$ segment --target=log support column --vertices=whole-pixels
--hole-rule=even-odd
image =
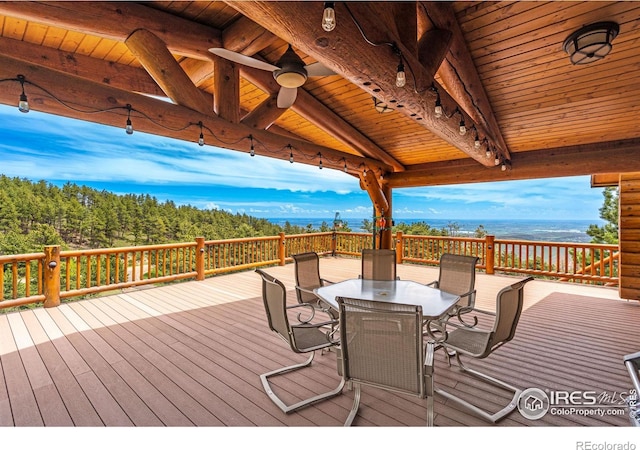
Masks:
[[[373,228],[373,242],[374,248],[391,249],[393,245],[392,230],[392,218],[391,207],[392,189],[385,185],[381,186],[374,171],[368,170],[360,174],[362,189],[366,190],[372,200],[374,213]]]

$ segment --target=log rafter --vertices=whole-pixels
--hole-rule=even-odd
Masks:
[[[241,19],[225,30],[221,37],[220,31],[199,24],[195,29],[209,38],[200,38],[194,43],[180,35],[187,21],[179,20],[168,14],[140,5],[111,2],[89,2],[77,4],[77,8],[71,14],[66,6],[57,7],[57,2],[36,2],[33,6],[0,3],[0,11],[19,17],[53,26],[65,26],[83,33],[94,34],[125,42],[133,30],[143,26],[163,40],[170,51],[208,61],[213,61],[213,56],[207,48],[223,46],[231,50],[251,54],[262,49],[279,38],[249,19]],[[293,110],[331,134],[335,133],[337,138],[353,148],[363,156],[380,161],[370,165],[376,168],[389,166],[393,172],[403,170],[403,166],[367,138],[301,88],[297,105]],[[182,63],[187,72],[197,86],[213,74],[213,65],[206,65],[188,60]],[[254,75],[253,82],[258,78],[262,78],[261,87],[269,94],[273,93],[273,84],[268,87],[265,78],[272,78],[267,74]],[[47,13],[42,17],[41,10],[34,5],[40,5]],[[136,15],[147,18],[143,21],[136,19]],[[271,127],[270,130],[275,132],[277,128]],[[198,69],[189,70],[190,66]],[[238,121],[232,116],[232,121]]]
[[[227,1],[229,5],[286,41],[310,55],[367,92],[387,102],[394,100],[404,105],[401,111],[413,120],[413,114],[422,119],[419,123],[440,138],[464,152],[484,166],[492,166],[493,162],[487,160],[484,150],[475,148],[474,139],[469,133],[462,137],[458,132],[459,117],[447,120],[436,118],[433,109],[436,95],[428,95],[432,85],[437,85],[432,76],[422,66],[413,52],[402,44],[399,36],[391,34],[396,24],[381,26],[381,20],[393,21],[393,5],[389,2],[355,2],[349,5],[361,28],[371,32],[373,36],[365,40],[353,21],[345,20],[330,33],[324,33],[317,18],[321,15],[320,4],[315,4],[317,11],[302,2],[243,2]],[[395,77],[399,56],[388,46],[371,46],[369,41],[386,37],[387,42],[394,41],[410,69],[409,82],[403,87],[395,86]],[[457,105],[456,101],[443,89],[439,89],[443,105]],[[480,123],[475,125],[482,135],[491,136]],[[382,90],[374,92],[377,87]]]
[[[234,124],[215,116],[212,111],[209,116],[188,108],[116,88],[22,61],[0,54],[0,78],[10,79],[20,73],[26,77],[30,103],[40,111],[67,117],[119,127],[123,127],[127,114],[126,105],[131,104],[134,109],[132,119],[137,130],[187,141],[196,141],[199,129],[197,124],[202,121],[207,130],[211,130],[215,136],[206,137],[209,144],[248,153],[251,144],[249,136],[253,136],[257,154],[263,148],[273,158],[289,160],[290,145],[303,161],[310,163],[322,156],[323,166],[342,170],[347,160],[349,172],[357,175],[363,166],[381,167],[385,170],[391,169],[379,161],[360,157],[291,137],[251,128],[243,124]],[[0,101],[6,104],[15,104],[17,81],[15,86],[9,83],[0,83]],[[46,91],[39,90],[37,86],[46,87]],[[57,97],[52,98],[49,92]]]
[[[438,73],[452,96],[470,116],[474,121],[481,124],[490,133],[490,137],[502,151],[504,159],[509,160],[511,156],[501,132],[480,78],[467,47],[461,30],[450,2],[421,2],[418,14],[425,15],[430,22],[439,30],[445,30],[451,33],[451,45],[445,58],[439,66]]]
[[[168,50],[165,43],[154,34],[146,29],[136,29],[125,41],[127,46],[170,99],[175,103],[205,114],[210,113],[212,106],[193,83]]]
[[[291,109],[312,123],[353,148],[362,155],[379,160],[393,167],[393,171],[403,171],[404,167],[381,148],[359,132],[306,91],[299,88],[296,100]],[[241,67],[241,73],[244,78],[270,95],[278,92],[279,87],[271,75],[264,71],[246,67]]]

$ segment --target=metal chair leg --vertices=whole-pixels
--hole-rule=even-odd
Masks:
[[[260,375],[261,382],[265,391],[269,397],[284,413],[288,414],[317,402],[339,395],[341,393],[344,386],[344,379],[342,379],[338,386],[334,389],[325,393],[317,395],[308,399],[296,403],[291,405],[286,405],[274,392],[268,380],[271,377],[284,374],[310,366],[315,356],[315,352],[312,352],[310,356],[305,362],[285,367]]]
[[[504,407],[500,410],[492,414],[482,409],[455,395],[441,389],[437,388],[435,392],[452,401],[470,410],[480,417],[492,423],[496,423],[503,418],[516,409],[518,400],[522,391],[514,386],[510,385],[503,381],[462,365],[459,354],[456,354],[456,358],[461,371],[468,373],[473,376],[488,383],[503,389],[513,394],[511,401]]]
[[[346,427],[350,427],[357,414],[359,407],[360,400],[361,394],[361,387],[359,384],[355,384],[354,391],[354,402],[347,418],[344,425]]]

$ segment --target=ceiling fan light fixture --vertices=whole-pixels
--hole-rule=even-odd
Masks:
[[[305,69],[301,67],[283,67],[283,68],[274,72],[274,77],[276,81],[280,86],[288,88],[297,88],[301,86],[306,82],[307,78],[307,74]]]
[[[289,45],[287,50],[280,58],[276,65],[280,69],[273,72],[273,76],[279,85],[288,88],[297,88],[301,86],[306,82],[308,75],[306,70],[304,67],[305,65],[301,58],[296,54],[291,45]]]
[[[600,22],[589,25],[587,25],[572,33],[564,42],[563,47],[564,51],[568,54],[573,65],[582,65],[598,61],[604,58],[612,49],[612,40],[619,34],[619,25],[614,22]]]

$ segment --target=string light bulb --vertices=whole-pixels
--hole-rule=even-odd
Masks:
[[[130,119],[132,107],[129,103],[128,105],[127,103],[126,108],[128,111],[127,119],[126,124],[125,130],[127,134],[132,135],[133,133],[133,129],[131,119]]]
[[[400,88],[405,86],[406,82],[406,77],[404,65],[401,59],[397,69],[396,80],[396,86]]]
[[[503,162],[501,167],[501,171],[506,171],[507,167],[506,162]]]
[[[439,93],[437,93],[436,101],[434,111],[435,117],[439,119],[443,116],[443,110]]]
[[[500,164],[500,159],[497,153],[496,154],[494,161],[494,165],[496,165],[496,166]]]
[[[464,119],[461,112],[461,118],[459,126],[459,133],[462,137],[463,136],[465,135],[467,131]]]
[[[487,148],[485,155],[488,160],[490,158],[492,154],[490,149]]]
[[[28,113],[30,109],[29,106],[26,94],[25,95],[24,86],[25,79],[24,75],[17,75],[17,78],[21,85],[22,91],[19,97],[19,101],[18,106],[19,111],[24,113]]]
[[[343,158],[344,162],[344,167],[343,169],[346,174],[348,171],[347,163],[346,158]]]
[[[290,144],[289,143],[288,147],[290,150],[289,161],[292,165],[294,162],[294,157],[292,152],[292,148]]]
[[[200,133],[198,143],[199,146],[204,146],[204,141],[203,128],[203,124],[200,120],[199,125],[200,129]]]
[[[478,135],[477,130],[475,136],[474,146],[476,149],[480,149],[481,145],[481,142]]]
[[[254,147],[253,136],[251,135],[249,135],[250,143],[250,156],[253,157],[255,156],[255,151]]]
[[[324,2],[324,8],[322,20],[322,28],[327,32],[334,31],[336,24],[336,19],[335,15],[334,2]]]
[[[322,154],[320,153],[318,153],[319,159],[319,169],[321,170],[323,169]]]

